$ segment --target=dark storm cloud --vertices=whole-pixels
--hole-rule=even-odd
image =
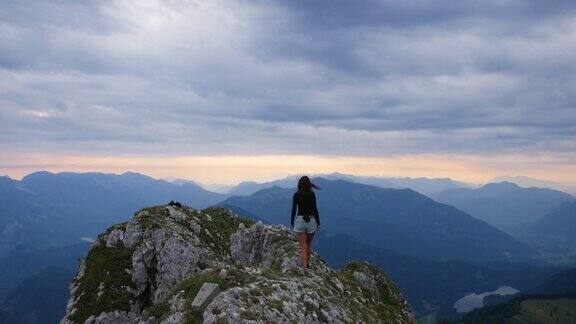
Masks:
[[[576,57],[576,3],[572,1],[274,1],[117,1],[1,1],[0,8],[0,145],[5,152],[16,146],[27,147],[30,151],[175,154],[268,153],[351,154],[366,155],[410,153],[498,153],[563,152],[576,150]]]
[[[573,1],[568,0],[549,2],[536,0],[524,1],[487,0],[483,2],[472,0],[432,1],[365,0],[361,1],[331,0],[310,1],[302,0],[278,1],[279,4],[295,9],[308,28],[331,30],[335,28],[346,28],[362,26],[372,27],[377,26],[389,26],[402,28],[417,26],[445,26],[453,22],[478,18],[514,20],[527,23],[574,13],[576,6]]]

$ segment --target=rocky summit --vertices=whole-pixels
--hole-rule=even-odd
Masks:
[[[71,296],[62,323],[316,323],[415,323],[412,312],[396,286],[379,268],[364,261],[353,261],[338,271],[330,268],[316,252],[312,252],[308,274],[302,274],[296,234],[283,225],[268,225],[238,216],[224,208],[211,208],[199,210],[185,206],[168,205],[141,209],[127,222],[113,226],[99,236],[86,258],[82,260],[79,271],[70,287]]]

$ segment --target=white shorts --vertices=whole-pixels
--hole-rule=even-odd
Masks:
[[[294,222],[294,225],[293,230],[298,233],[314,233],[317,229],[317,222],[315,216],[313,215],[310,216],[310,221],[308,222],[305,221],[303,216],[301,215],[296,215]]]

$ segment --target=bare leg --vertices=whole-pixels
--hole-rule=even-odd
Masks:
[[[312,248],[312,243],[314,236],[315,232],[313,233],[307,233],[306,241],[307,243],[307,266],[309,261],[310,260],[310,256]]]
[[[307,234],[305,233],[300,233],[298,234],[298,238],[300,245],[300,253],[302,261],[302,263],[304,271],[306,271],[308,266],[308,258],[307,249],[308,251],[307,242]]]

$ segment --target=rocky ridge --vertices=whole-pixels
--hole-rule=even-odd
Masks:
[[[368,323],[415,323],[412,312],[396,286],[379,268],[363,261],[352,261],[339,271],[330,268],[316,252],[312,252],[308,275],[302,274],[296,235],[283,225],[267,225],[237,216],[226,208],[211,208],[198,210],[185,206],[157,206],[140,210],[127,222],[113,226],[99,236],[88,255],[82,262],[78,273],[70,286],[71,296],[62,323],[226,323],[249,322],[254,323],[303,322]],[[191,307],[191,303],[202,285],[207,282],[217,283],[221,290],[203,311]]]

